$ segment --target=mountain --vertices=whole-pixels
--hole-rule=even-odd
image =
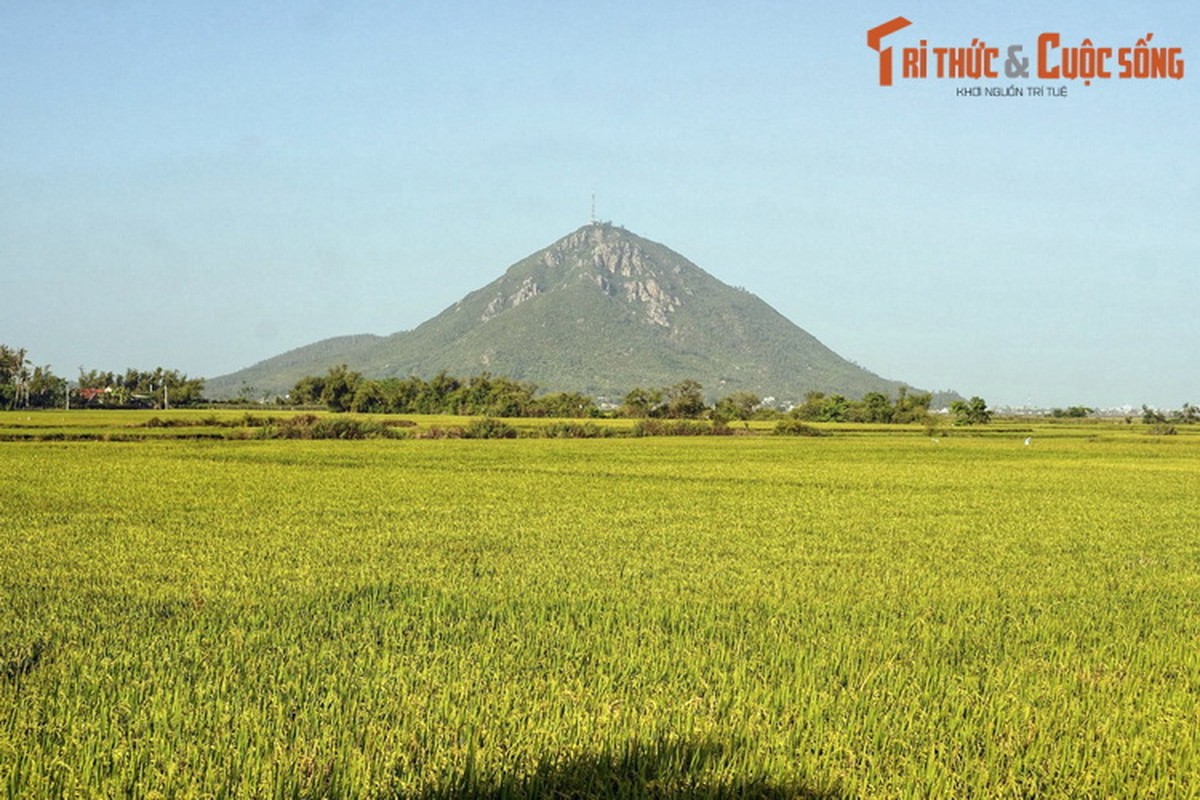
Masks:
[[[793,401],[814,390],[856,398],[869,391],[895,392],[903,383],[884,379],[844,359],[750,292],[726,285],[674,251],[611,224],[593,222],[511,266],[500,278],[470,294],[414,329],[386,336],[358,335],[328,339],[278,355],[237,372],[209,380],[205,391],[211,398],[286,393],[302,376],[323,374],[331,367],[343,363],[369,377],[431,377],[442,370],[462,378],[485,372],[536,383],[542,390],[580,391],[595,397],[618,399],[635,386],[658,388],[689,378],[699,381],[710,398],[742,390]]]

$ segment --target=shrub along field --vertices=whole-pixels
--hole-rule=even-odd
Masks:
[[[826,437],[763,436],[509,440],[233,441],[158,437],[171,426],[129,428],[120,414],[104,425],[48,415],[0,415],[0,431],[159,432],[143,441],[5,441],[0,451],[0,784],[10,797],[911,797],[916,796],[1191,797],[1200,787],[1200,436],[1151,436],[1141,426],[989,426],[984,436],[826,428]]]

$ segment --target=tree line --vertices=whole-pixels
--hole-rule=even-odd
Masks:
[[[464,379],[441,372],[428,381],[419,377],[370,379],[341,365],[331,369],[323,376],[305,376],[294,385],[287,398],[290,403],[303,406],[321,405],[335,412],[438,414],[468,416],[586,418],[612,415],[636,418],[695,419],[710,417],[727,420],[750,419],[760,408],[761,400],[753,394],[740,392],[719,401],[711,408],[706,404],[701,385],[693,380],[685,380],[668,387],[648,389],[639,387],[628,392],[617,409],[604,412],[592,397],[576,392],[558,392],[537,396],[537,385],[485,373]]]
[[[806,421],[888,423],[926,422],[930,416],[931,393],[911,393],[903,386],[895,399],[879,392],[872,392],[855,401],[838,394],[809,393],[803,402],[786,413],[763,405],[761,398],[751,392],[737,391],[708,405],[701,384],[688,378],[666,387],[634,387],[615,409],[602,410],[591,397],[575,392],[560,392],[537,396],[536,385],[486,373],[464,379],[441,372],[429,381],[419,377],[370,379],[342,364],[321,376],[307,375],[295,383],[286,401],[299,406],[323,406],[334,412],[436,414],[468,416],[583,418],[605,416],[666,420],[711,419],[719,424],[754,419],[771,420],[789,418]],[[990,420],[991,413],[983,399],[976,397],[968,401],[956,401],[951,410],[960,424],[983,424]]]
[[[130,407],[151,407],[158,408],[191,406],[203,402],[204,379],[190,377],[178,371],[158,367],[151,371],[141,371],[130,368],[122,374],[93,370],[80,373],[77,392],[82,398],[105,406]]]
[[[0,343],[0,409],[31,408],[55,408],[97,406],[120,408],[150,408],[181,407],[195,405],[203,400],[204,379],[190,378],[179,371],[158,367],[148,372],[130,368],[123,373],[81,370],[74,387],[66,378],[55,375],[49,365],[35,367],[24,348],[13,348]]]
[[[791,411],[792,416],[803,421],[881,423],[904,423],[923,422],[928,416],[932,397],[930,393],[909,393],[906,387],[901,387],[895,400],[880,392],[868,392],[858,400],[851,400],[839,394],[827,395],[821,392],[809,392],[801,404],[794,407]]]
[[[322,405],[334,412],[435,414],[471,415],[495,417],[551,417],[584,418],[599,415],[599,410],[593,398],[574,392],[561,392],[535,397],[536,385],[484,373],[465,380],[442,372],[427,381],[419,377],[370,379],[341,365],[330,369],[325,376],[305,376],[296,383],[286,399],[294,405]]]
[[[1142,406],[1142,421],[1147,424],[1195,424],[1200,423],[1200,408],[1185,402],[1180,410],[1174,411],[1165,411],[1151,408],[1145,405]]]
[[[12,348],[0,343],[0,409],[52,407],[57,398],[65,397],[66,381],[55,376],[48,366],[35,366],[29,358],[24,348]]]

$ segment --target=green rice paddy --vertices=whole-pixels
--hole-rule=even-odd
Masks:
[[[0,635],[0,790],[8,797],[419,797],[1200,797],[1200,435],[1153,436],[1140,425],[995,425],[978,432],[830,428],[827,438],[756,436],[597,439],[270,441],[184,437],[205,427],[128,427],[150,414],[0,414]]]

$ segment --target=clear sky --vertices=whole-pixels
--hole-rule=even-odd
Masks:
[[[839,353],[880,374],[929,389],[951,388],[1001,404],[1179,407],[1200,397],[1200,10],[1181,2],[802,3],[798,2],[121,2],[0,4],[0,340],[70,378],[80,369],[173,368],[210,378],[331,335],[408,330],[588,220],[594,191],[599,216],[673,248],[725,282],[746,287]],[[866,30],[902,14],[914,23],[884,44],[946,46],[1022,44],[1031,57],[1040,32],[1059,31],[1064,45],[1129,47],[1148,32],[1154,45],[1182,47],[1186,73],[1182,80],[898,79],[891,88],[878,86],[878,55],[866,46]],[[957,87],[1067,87],[1067,97],[960,97]]]

